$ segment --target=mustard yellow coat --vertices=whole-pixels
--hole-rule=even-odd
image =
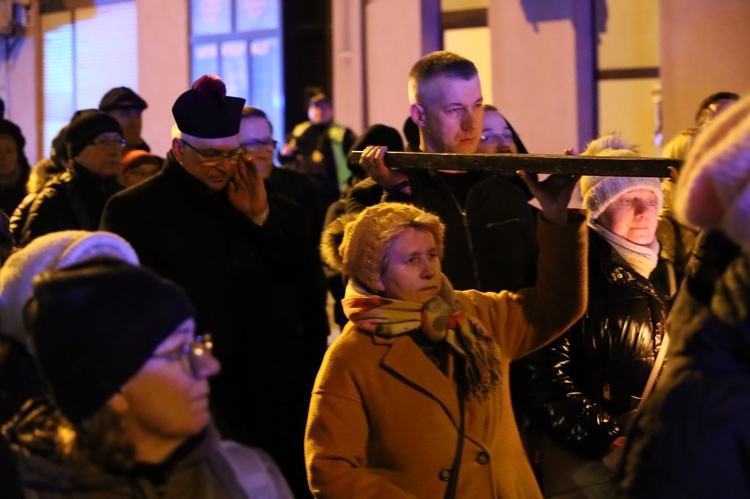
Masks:
[[[443,498],[456,450],[459,421],[459,408],[455,384],[433,364],[410,337],[381,338],[360,330],[349,323],[328,351],[318,374],[312,395],[305,440],[305,453],[309,485],[317,498]],[[483,322],[501,348],[501,384],[484,404],[472,398],[465,406],[465,433],[456,498],[542,498],[523,448],[512,412],[508,378],[509,362],[539,348],[563,332],[584,313],[587,301],[587,231],[584,224],[550,225],[539,218],[539,269],[536,287],[517,292],[485,293],[474,291],[458,291],[458,298],[465,309]]]

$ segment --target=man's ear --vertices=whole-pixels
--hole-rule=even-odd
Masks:
[[[174,155],[178,162],[182,163],[182,151],[180,141],[181,140],[177,138],[173,138],[172,140],[171,149]]]
[[[120,391],[112,395],[106,404],[109,409],[115,414],[119,416],[123,415],[128,409],[128,403],[126,397]]]
[[[380,278],[377,283],[376,287],[378,288],[375,290],[381,293],[382,293],[385,291],[385,287],[382,278]]]
[[[420,105],[415,103],[410,105],[410,115],[412,119],[417,125],[421,127],[425,126],[426,119],[425,114],[425,109]]]

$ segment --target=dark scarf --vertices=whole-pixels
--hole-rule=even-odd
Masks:
[[[473,396],[483,402],[499,382],[500,360],[499,348],[492,338],[485,334],[485,328],[477,318],[466,314],[455,297],[453,288],[448,279],[443,274],[443,283],[438,295],[424,304],[391,299],[371,294],[354,280],[350,279],[342,304],[346,315],[358,328],[378,336],[389,338],[404,335],[419,330],[432,342],[445,342],[465,361],[466,397]]]

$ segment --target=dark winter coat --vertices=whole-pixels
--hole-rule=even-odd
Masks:
[[[701,295],[700,288],[687,279],[680,291],[670,318],[670,327],[681,340],[670,349],[670,363],[654,394],[646,403],[637,420],[626,450],[623,486],[626,498],[678,498],[750,497],[750,427],[747,422],[750,411],[750,264],[745,255],[733,261],[716,281],[711,295]],[[725,261],[713,268],[725,268]],[[728,256],[722,250],[717,256]]]
[[[64,230],[96,230],[104,207],[109,198],[123,189],[116,177],[100,177],[75,162],[72,170],[63,173],[47,184],[36,196],[30,207],[18,244],[24,246],[37,237],[49,233]]]
[[[111,199],[103,214],[101,228],[121,235],[134,247],[143,265],[174,281],[183,287],[195,305],[198,330],[213,333],[215,357],[222,363],[222,371],[210,381],[222,433],[245,444],[261,446],[272,454],[286,474],[285,449],[295,449],[298,455],[299,470],[304,481],[301,443],[306,408],[315,373],[325,351],[328,326],[325,310],[325,283],[319,258],[297,207],[269,196],[269,216],[262,228],[243,216],[229,203],[225,190],[210,194],[204,184],[186,171],[169,153],[161,172],[147,181],[126,190]]]
[[[24,409],[3,432],[15,451],[19,481],[27,497],[46,499],[175,498],[214,498],[243,499],[247,497],[274,497],[291,499],[291,494],[272,460],[262,451],[241,446],[232,442],[221,442],[213,429],[209,429],[185,442],[163,463],[156,465],[136,464],[132,471],[127,473],[106,472],[83,463],[71,464],[60,459],[54,436],[59,417],[52,407],[36,401]]]
[[[469,190],[463,205],[454,196],[439,176],[432,172],[411,170],[406,173],[410,181],[411,196],[386,190],[382,199],[387,201],[408,202],[437,215],[446,226],[443,270],[456,289],[475,289],[483,291],[517,290],[534,284],[537,252],[534,215],[523,192],[499,175],[472,172],[465,174],[475,176],[476,181]],[[369,178],[354,187],[347,198],[346,212],[359,212],[373,202],[371,192],[381,188]]]
[[[650,374],[665,331],[670,297],[674,292],[673,272],[669,263],[661,258],[648,280],[637,274],[600,235],[591,230],[589,253],[589,303],[585,316],[559,339],[517,363],[518,389],[514,395],[535,428],[548,434],[565,449],[582,458],[600,460],[612,442],[623,430],[614,419],[635,409]]]
[[[30,172],[30,167],[24,162],[18,166],[20,171],[18,178],[10,185],[4,186],[0,186],[0,207],[9,217],[15,209],[21,202],[27,194],[26,185]]]

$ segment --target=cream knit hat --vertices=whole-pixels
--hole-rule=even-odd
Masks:
[[[355,278],[372,292],[376,292],[381,275],[388,245],[407,228],[414,228],[431,232],[436,239],[438,255],[442,260],[444,249],[444,227],[439,218],[414,206],[400,203],[381,203],[367,208],[357,215],[348,214],[332,222],[324,230],[321,241],[321,254],[325,263],[334,269],[344,274]]]
[[[100,257],[107,257],[122,260],[136,266],[140,263],[135,252],[126,240],[115,234],[101,231],[93,232],[73,230],[50,233],[36,238],[23,248],[11,255],[0,270],[0,331],[22,342],[27,338],[22,318],[22,310],[31,296],[34,279],[44,271],[61,269],[80,262]]]
[[[674,211],[679,221],[698,227],[721,229],[730,239],[740,245],[746,254],[750,254],[750,94],[724,111],[701,132],[682,167],[674,199]]]
[[[659,211],[663,207],[664,197],[659,179],[654,177],[619,177],[597,176],[583,176],[580,181],[581,193],[583,197],[583,207],[588,211],[590,220],[596,220],[617,197],[629,191],[644,189],[652,191],[657,196]],[[613,149],[605,148],[595,148],[591,154],[581,154],[602,157],[639,157],[632,149],[623,148]],[[592,149],[592,142],[587,150]],[[613,143],[625,143],[616,141]]]

